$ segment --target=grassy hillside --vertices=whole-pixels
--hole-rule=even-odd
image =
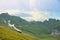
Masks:
[[[55,36],[57,35],[51,36],[51,33],[54,28],[55,29],[57,29],[60,33],[60,20],[52,19],[50,18],[48,21],[46,20],[42,22],[38,21],[33,21],[29,22],[21,18],[16,16],[12,16],[7,13],[4,13],[0,14],[0,25],[1,27],[1,25],[4,26],[8,27],[8,20],[12,21],[11,22],[11,24],[15,24],[16,28],[17,28],[23,31],[24,32],[26,33],[19,33],[15,31],[10,29],[11,28],[0,27],[0,33],[0,37],[2,40],[6,40],[4,39],[9,40],[38,40],[36,39],[45,40],[60,40],[60,35]],[[35,36],[37,37],[37,39],[34,37]],[[34,36],[32,36],[33,34]],[[30,35],[29,36],[29,34],[30,34]]]
[[[53,19],[49,19],[49,21],[46,20],[43,22],[36,21],[38,22],[34,21],[30,22],[29,28],[28,26],[20,28],[23,29],[25,31],[37,36],[41,35],[42,33],[45,34],[49,34],[50,35],[53,29],[56,29],[60,31],[60,20]]]
[[[41,37],[36,37],[23,32],[24,33],[20,33],[14,30],[12,30],[9,28],[2,26],[0,26],[0,40],[60,40],[60,36],[52,36],[44,34],[38,35]]]
[[[0,40],[37,40],[34,36],[24,33],[20,33],[10,29],[11,28],[5,28],[7,27],[0,26]]]

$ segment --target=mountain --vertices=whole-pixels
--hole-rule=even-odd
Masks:
[[[8,26],[8,20],[10,20],[11,21],[11,24],[14,24],[16,28],[22,30],[22,32],[28,33],[28,34],[35,36],[38,38],[42,40],[49,40],[50,39],[51,40],[52,39],[52,40],[55,40],[55,39],[58,40],[59,39],[60,40],[60,38],[59,38],[60,37],[60,20],[52,19],[51,17],[49,20],[46,20],[42,22],[41,21],[31,21],[31,22],[29,22],[17,16],[12,16],[12,15],[10,15],[8,13],[2,13],[2,14],[0,14],[0,26],[6,26],[6,27],[10,27]],[[59,34],[59,36],[56,36],[56,34]],[[53,33],[53,36],[51,35]],[[55,31],[55,30],[57,30]],[[58,31],[56,32],[56,31]],[[49,38],[47,39],[47,38]]]
[[[0,25],[4,25],[8,26],[8,20],[12,21],[11,22],[11,24],[15,24],[16,27],[26,32],[31,32],[33,34],[34,32],[34,34],[47,33],[51,33],[49,32],[53,29],[57,29],[60,30],[60,20],[52,19],[51,18],[47,21],[46,19],[44,22],[35,21],[29,22],[21,18],[16,16],[12,16],[7,13],[4,13],[0,14]]]
[[[28,22],[27,21],[22,19],[22,18],[14,16],[12,16],[7,13],[4,13],[0,14],[0,22],[3,23],[4,23],[5,20],[7,24],[8,19],[9,21],[10,19],[12,24],[15,23],[17,24],[15,25],[22,25],[22,26],[26,24],[28,24]]]
[[[0,40],[37,40],[36,37],[32,36],[29,35],[29,34],[17,32],[16,30],[10,28],[8,24],[8,20],[11,20],[11,24],[17,24],[15,26],[19,25],[17,26],[23,26],[28,23],[28,22],[20,18],[21,17],[12,16],[7,13],[3,13],[1,14],[0,15]],[[16,28],[15,27],[15,29],[16,29]],[[17,27],[17,29],[18,29],[18,28]]]

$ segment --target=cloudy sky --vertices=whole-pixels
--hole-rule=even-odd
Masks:
[[[44,20],[48,20],[50,18],[60,19],[60,0],[0,0],[0,12],[7,12],[11,15],[20,16],[20,17],[29,21],[35,20],[36,21],[40,20],[40,21]]]

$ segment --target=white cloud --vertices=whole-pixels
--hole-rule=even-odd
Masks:
[[[32,17],[20,17],[28,21],[33,21]],[[35,21],[35,20],[34,19],[34,21]]]
[[[20,13],[21,11],[17,9],[12,9],[8,10],[4,10],[7,12],[11,15],[14,14]]]
[[[7,13],[11,15],[14,14],[12,15],[17,14],[23,11],[16,9],[9,9],[7,10],[0,10],[0,14],[3,13]]]
[[[21,1],[17,0],[1,0],[0,3],[0,10],[2,7],[2,9],[6,8],[8,10],[4,10],[4,12],[8,12],[10,15],[14,14],[12,15],[23,13],[28,14],[33,16],[29,17],[21,17],[23,18],[30,21],[31,20],[36,20],[34,21],[41,20],[47,20],[49,16],[49,13],[48,12],[38,11],[40,7],[38,9],[37,7],[37,3],[40,5],[38,6],[43,6],[39,4],[41,3],[44,5],[44,1],[39,0],[20,0]],[[18,8],[18,4],[19,5],[21,5],[19,7],[23,9],[22,10],[16,9],[13,8]],[[29,9],[31,11],[23,11],[24,9]],[[41,2],[39,3],[38,1],[39,1]],[[46,0],[46,1],[47,1],[48,0]],[[19,4],[19,2],[20,2],[20,3]],[[29,8],[27,8],[27,7],[28,7]],[[14,9],[11,9],[12,8]]]
[[[31,21],[36,20],[34,21],[43,20],[48,20],[49,14],[48,12],[38,11],[31,11],[27,12],[23,12],[31,15],[33,16],[31,17],[26,17],[27,20],[29,18]],[[25,17],[24,18],[25,20]]]
[[[30,21],[36,20],[34,21],[43,20],[47,20],[49,16],[49,13],[48,12],[38,11],[25,11],[17,9],[13,10],[13,9],[9,10],[5,10],[4,12],[8,12],[10,15],[14,15],[18,14],[23,13],[31,15],[31,17],[22,17],[22,18],[27,20]]]

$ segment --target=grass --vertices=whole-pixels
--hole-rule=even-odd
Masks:
[[[27,33],[24,32],[20,33],[16,31],[9,28],[10,27],[0,26],[0,40],[60,40],[60,35],[58,36],[53,36],[45,34],[40,34],[39,37],[35,37],[34,35]]]
[[[0,26],[0,40],[39,40],[37,38],[31,35],[24,33],[25,32],[20,33],[16,31],[12,30],[9,28],[2,26]]]

